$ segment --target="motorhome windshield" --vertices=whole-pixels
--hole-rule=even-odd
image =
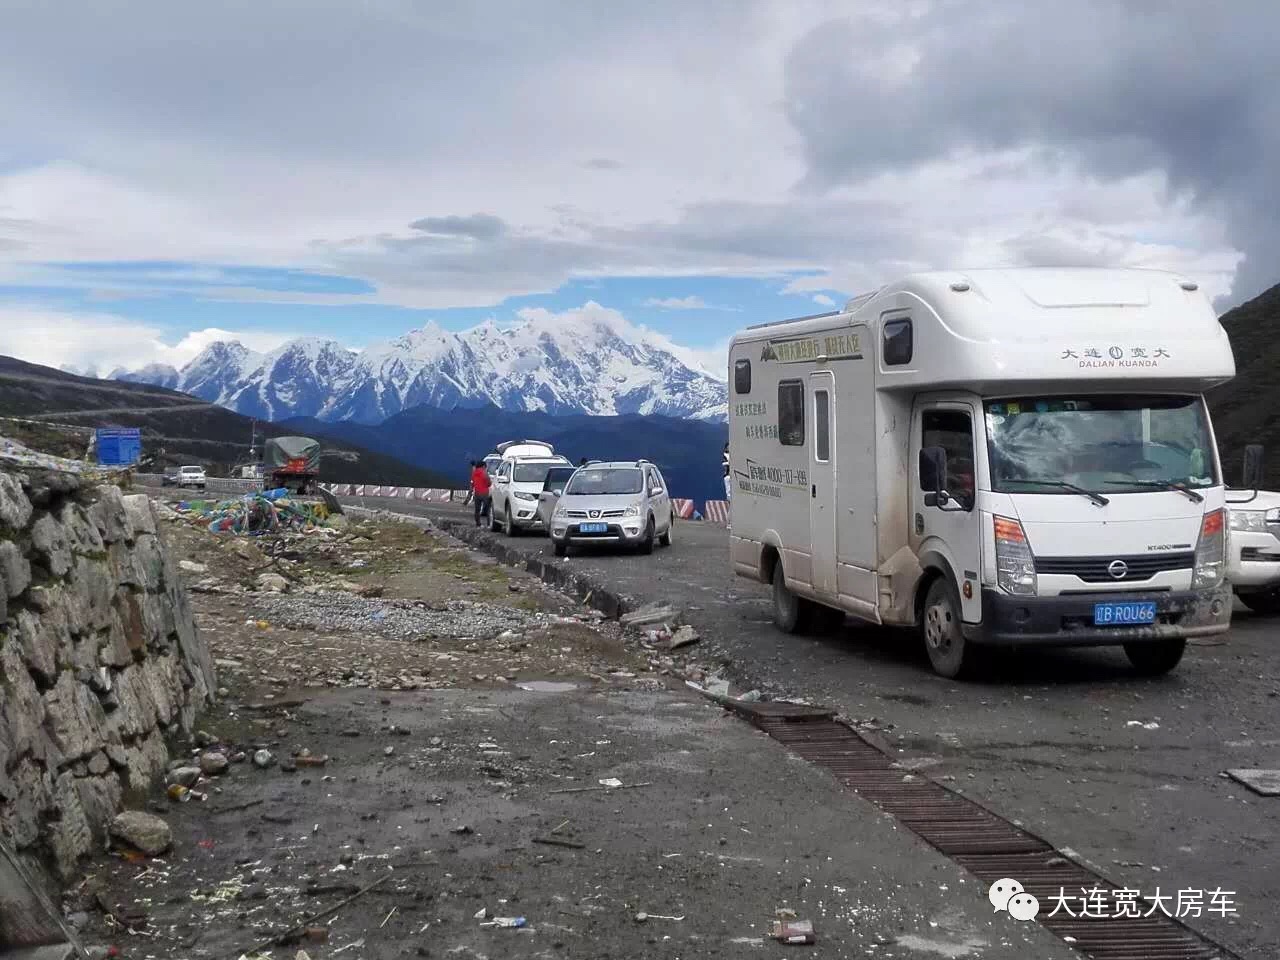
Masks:
[[[565,490],[566,495],[590,496],[595,495],[622,495],[639,493],[642,489],[642,475],[640,470],[633,468],[609,468],[607,469],[581,469],[573,476]]]
[[[1103,494],[1206,487],[1218,482],[1217,466],[1202,398],[1189,396],[1101,396],[1077,397],[1052,396],[1007,398],[985,402],[992,490],[1017,493],[1059,493],[1091,491]]]

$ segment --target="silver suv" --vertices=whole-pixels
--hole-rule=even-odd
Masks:
[[[549,533],[556,556],[565,556],[571,544],[604,542],[639,547],[642,552],[651,554],[655,540],[666,546],[671,545],[675,518],[673,506],[664,479],[656,466],[647,460],[612,462],[594,462],[577,470],[568,482],[552,513]]]

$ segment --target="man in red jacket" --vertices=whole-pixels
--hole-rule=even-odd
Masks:
[[[473,495],[475,526],[479,527],[482,514],[487,520],[490,514],[491,505],[489,476],[482,461],[472,461],[471,487]]]

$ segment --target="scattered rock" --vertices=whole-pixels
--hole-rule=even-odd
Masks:
[[[179,561],[179,568],[184,571],[195,574],[203,574],[207,572],[207,565],[193,561],[184,559]]]
[[[684,625],[678,628],[672,636],[668,645],[668,649],[675,650],[696,643],[702,638],[692,626]]]
[[[201,775],[201,768],[192,766],[181,766],[169,772],[168,779],[169,784],[176,784],[186,788],[189,788],[197,782]]]
[[[394,746],[386,746],[383,751],[384,756],[390,757],[394,754],[395,750]]]
[[[264,749],[260,749],[255,752],[252,759],[253,764],[260,769],[266,769],[275,764],[276,760],[275,756],[268,750]]]
[[[229,765],[229,760],[224,754],[216,752],[206,752],[199,757],[199,768],[206,776],[216,776],[225,772]]]
[[[126,811],[117,815],[110,824],[110,835],[127,843],[146,854],[156,856],[168,850],[172,845],[172,833],[168,824],[162,818],[140,811]]]
[[[256,583],[258,591],[281,594],[287,592],[289,588],[289,581],[281,575],[276,573],[264,573],[258,576]]]
[[[673,607],[663,604],[649,604],[635,611],[625,614],[618,619],[623,627],[635,627],[661,623],[672,625],[678,622],[680,615]]]

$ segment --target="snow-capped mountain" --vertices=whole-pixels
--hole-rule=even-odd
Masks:
[[[176,389],[180,380],[180,372],[171,365],[159,363],[153,363],[131,372],[122,368],[117,369],[110,373],[108,379],[137,383],[143,383],[162,387],[168,389]]]
[[[503,328],[492,322],[455,334],[432,323],[390,341],[374,344],[358,353],[330,340],[303,337],[267,353],[253,353],[237,342],[214,342],[178,372],[161,365],[111,375],[116,379],[163,384],[247,415],[276,420],[297,416],[374,423],[421,404],[447,408],[493,404],[505,410],[604,415],[636,413],[722,421],[727,415],[726,386],[680,348],[660,336],[631,326],[617,313],[592,303],[563,315],[528,310],[519,325]]]

